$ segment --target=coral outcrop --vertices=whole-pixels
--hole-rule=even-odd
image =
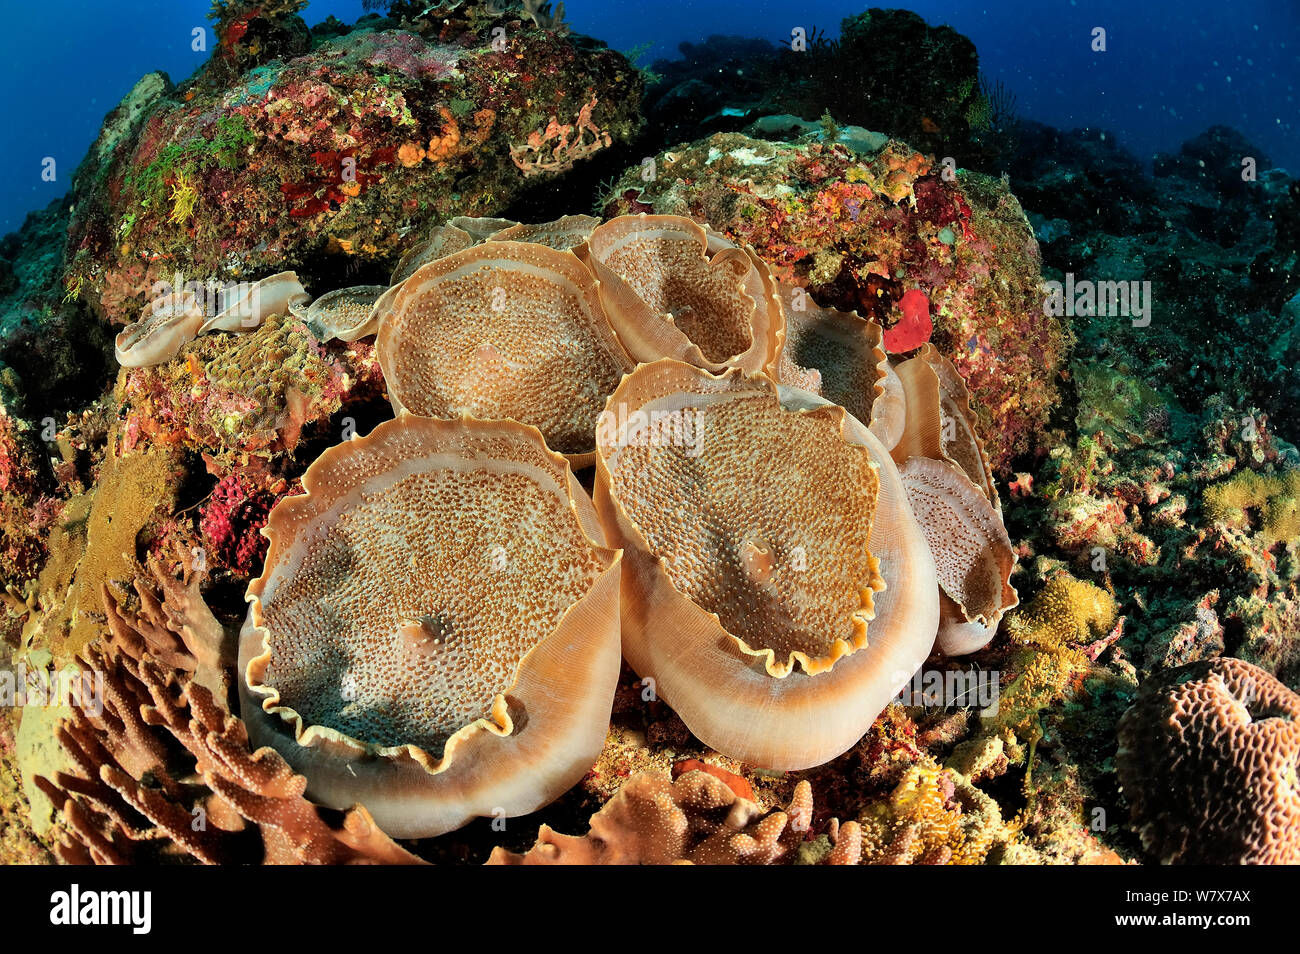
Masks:
[[[776,279],[802,288],[813,304],[856,312],[885,326],[886,342],[905,317],[904,301],[911,291],[923,291],[928,301],[933,343],[955,366],[969,389],[995,471],[1005,472],[1015,457],[1042,445],[1049,412],[1058,401],[1057,376],[1072,337],[1066,324],[1044,315],[1038,246],[1023,212],[1005,185],[970,171],[948,176],[930,160],[896,141],[884,140],[861,154],[840,142],[814,133],[792,143],[762,141],[738,134],[722,134],[654,156],[653,177],[644,166],[628,171],[601,199],[606,214],[639,211],[697,217],[740,244],[748,245],[771,266]],[[914,348],[924,342],[918,333],[899,334],[899,347]]]
[[[286,268],[296,268],[308,283],[340,269],[388,268],[402,249],[404,235],[460,213],[491,214],[504,207],[526,181],[511,152],[556,124],[581,124],[583,136],[598,135],[601,145],[628,139],[638,125],[639,76],[617,53],[580,46],[557,31],[516,23],[501,50],[468,28],[437,40],[406,31],[361,29],[260,64],[239,51],[269,51],[270,36],[252,42],[259,23],[284,23],[261,6],[222,15],[223,37],[215,62],[239,61],[231,85],[194,79],[152,97],[95,172],[78,179],[76,212],[69,228],[66,268],[85,302],[99,309],[104,292],[146,267],[161,281],[246,282]],[[571,163],[586,153],[569,145],[564,157]]]

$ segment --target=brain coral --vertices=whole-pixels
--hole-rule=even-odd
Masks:
[[[262,576],[249,587],[250,612],[241,637],[239,690],[251,738],[274,747],[309,783],[309,797],[332,808],[364,803],[384,830],[397,837],[427,837],[457,828],[474,817],[525,814],[554,799],[586,773],[603,744],[619,668],[617,599],[619,554],[604,548],[596,514],[562,458],[548,450],[536,430],[511,422],[441,421],[404,414],[322,454],[302,477],[306,495],[285,499],[273,510],[265,533],[272,541]]]
[[[1146,849],[1163,863],[1202,864],[1300,864],[1300,780],[1296,779],[1300,755],[1300,696],[1259,668],[1238,659],[1222,658],[1180,667],[1144,684],[1137,700],[1120,721],[1116,768]]]

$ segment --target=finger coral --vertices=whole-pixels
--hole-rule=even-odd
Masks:
[[[701,770],[686,772],[674,781],[652,771],[640,774],[626,782],[615,797],[591,818],[589,834],[582,836],[566,836],[542,825],[536,845],[522,855],[495,848],[488,863],[493,865],[684,864],[761,864],[802,863],[810,859],[804,850],[812,822],[813,806],[811,786],[805,781],[798,785],[789,808],[766,815],[751,801],[736,794],[723,781]],[[834,839],[817,858],[827,864],[857,864],[861,855],[861,832],[857,823],[833,824]]]
[[[1300,758],[1300,696],[1256,666],[1231,657],[1182,666],[1144,684],[1136,701],[1119,723],[1116,768],[1144,846],[1165,864],[1300,864],[1300,787],[1295,769]]]
[[[591,453],[596,420],[605,399],[631,364],[605,321],[593,278],[575,255],[539,244],[495,240],[430,262],[406,279],[389,312],[381,318],[376,349],[394,409],[441,418],[463,413],[486,419],[508,418],[539,427],[551,448],[580,457]]]
[[[849,748],[929,653],[939,618],[934,563],[891,459],[874,435],[845,411],[807,393],[780,389],[765,376],[746,378],[735,368],[720,376],[669,359],[638,367],[612,396],[597,437],[596,505],[610,540],[624,548],[623,653],[700,739],[725,755],[773,768],[794,769],[820,764]]]
[[[255,743],[270,745],[308,779],[308,795],[318,803],[342,809],[363,802],[385,832],[400,837],[427,837],[455,829],[476,816],[512,816],[536,810],[576,783],[591,766],[603,744],[619,668],[618,623],[619,553],[605,549],[595,512],[563,458],[549,451],[536,430],[511,422],[443,421],[404,414],[322,454],[302,477],[306,495],[284,499],[272,512],[265,534],[272,540],[262,576],[248,588],[249,612],[241,638],[239,687],[244,716]]]

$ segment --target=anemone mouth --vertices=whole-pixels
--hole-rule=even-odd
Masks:
[[[754,658],[770,676],[783,678],[800,666],[809,675],[828,671],[840,659],[866,647],[868,626],[875,614],[875,596],[886,584],[869,546],[879,484],[878,467],[867,448],[846,439],[842,407],[785,408],[774,384],[765,377],[746,379],[736,369],[719,376],[669,360],[638,371],[647,387],[629,401],[623,426],[607,428],[597,445],[608,472],[611,497],[677,592],[715,618],[741,654]]]
[[[571,472],[563,458],[547,450],[536,430],[509,422],[435,421],[404,414],[368,435],[327,451],[307,472],[304,495],[283,500],[272,513],[265,531],[271,542],[264,574],[249,587],[250,611],[244,638],[256,640],[256,652],[245,668],[246,686],[264,710],[291,728],[298,746],[335,746],[359,755],[412,759],[433,774],[445,769],[459,741],[478,731],[509,737],[526,708],[514,697],[530,658],[565,622],[614,562],[576,506]]]

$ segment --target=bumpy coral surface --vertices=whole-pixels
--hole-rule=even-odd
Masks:
[[[251,280],[289,266],[310,275],[356,262],[392,263],[409,231],[458,213],[491,214],[504,206],[526,180],[511,151],[535,138],[541,144],[552,125],[582,123],[589,140],[596,129],[602,148],[636,129],[639,77],[617,53],[582,49],[557,32],[525,28],[516,19],[502,50],[486,44],[482,35],[466,31],[437,42],[409,32],[360,30],[327,41],[296,58],[277,59],[243,73],[229,87],[192,81],[142,104],[142,116],[105,156],[97,179],[81,184],[87,194],[69,230],[68,259],[80,293],[94,308],[111,288],[114,316],[123,310],[115,302],[141,282],[140,268],[161,261],[164,280]],[[595,149],[564,141],[548,144],[557,157],[573,162]]]
[[[1145,845],[1164,863],[1217,864],[1295,864],[1300,862],[1300,786],[1296,767],[1300,757],[1300,696],[1257,667],[1231,658],[1180,667],[1147,684],[1119,726],[1118,772]]]
[[[737,794],[722,779],[702,769],[684,773],[674,781],[646,772],[628,781],[614,798],[591,819],[591,831],[585,836],[565,836],[543,825],[534,848],[519,855],[497,848],[488,864],[760,864],[793,863],[857,864],[861,855],[861,829],[855,821],[836,826],[833,839],[822,838],[823,844],[805,843],[813,815],[812,791],[806,782],[799,785],[788,809],[764,815],[752,801]]]
[[[202,537],[211,558],[244,578],[253,575],[265,555],[268,541],[261,533],[273,506],[284,494],[259,490],[248,477],[238,474],[231,474],[221,479],[214,488],[208,502],[203,506],[200,524]]]
[[[223,476],[233,468],[295,450],[307,427],[328,421],[344,403],[374,391],[379,375],[371,344],[358,343],[341,350],[324,348],[301,321],[277,316],[248,334],[219,333],[202,336],[187,346],[178,360],[152,367],[127,370],[119,380],[117,394],[123,410],[124,443],[128,449],[140,444],[175,445],[201,453],[213,472]]]

